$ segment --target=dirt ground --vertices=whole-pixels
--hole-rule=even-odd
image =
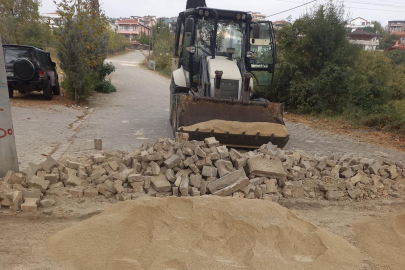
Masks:
[[[405,151],[405,135],[397,134],[392,133],[381,130],[361,128],[350,125],[349,123],[338,120],[322,119],[305,115],[298,115],[290,113],[286,113],[284,116],[285,120],[292,123],[299,123],[307,125],[310,127],[325,130],[329,132],[354,138],[360,139],[365,142],[386,147],[387,148],[393,149],[401,151]]]
[[[352,203],[332,203],[325,201],[307,203],[296,201],[284,201],[283,205],[288,207],[299,217],[317,226],[340,236],[359,249],[364,256],[362,270],[401,270],[405,259],[405,255],[402,251],[405,246],[405,201],[399,200],[395,201],[379,201]],[[0,269],[23,269],[62,269],[49,258],[46,250],[48,237],[79,222],[99,213],[116,202],[115,200],[98,197],[94,199],[71,199],[64,197],[56,198],[57,203],[54,207],[35,214],[27,214],[21,213],[13,214],[4,209],[0,214]],[[392,233],[389,229],[391,222],[395,228]],[[365,237],[363,231],[370,231],[370,236]],[[385,222],[384,227],[379,224]]]

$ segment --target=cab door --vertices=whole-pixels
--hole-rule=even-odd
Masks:
[[[268,21],[260,21],[258,22],[251,22],[250,27],[249,47],[248,52],[246,58],[246,67],[249,72],[251,72],[256,79],[258,85],[271,85],[273,78],[276,61],[276,44],[274,31],[273,27],[272,22]]]

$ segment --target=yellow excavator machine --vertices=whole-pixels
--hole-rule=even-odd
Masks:
[[[173,71],[170,89],[170,120],[174,132],[188,133],[191,140],[202,140],[208,137],[214,137],[223,144],[236,147],[255,148],[270,142],[280,147],[284,147],[290,138],[283,119],[283,104],[270,102],[259,92],[253,91],[254,85],[266,85],[270,87],[273,79],[276,60],[276,45],[273,24],[269,21],[254,21],[248,12],[215,9],[206,7],[205,0],[188,0],[186,10],[179,14],[176,30],[174,56],[172,66]]]

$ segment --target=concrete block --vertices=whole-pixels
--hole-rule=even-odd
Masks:
[[[114,181],[113,185],[116,192],[116,193],[121,194],[119,193],[123,193],[125,192],[125,188],[123,186],[123,181],[119,180],[115,180],[117,181]]]
[[[213,191],[213,195],[222,196],[227,196],[239,190],[240,190],[249,185],[249,179],[246,177],[240,177],[234,182],[232,184],[214,192]],[[224,177],[226,177],[230,175],[230,174],[226,176]],[[218,181],[222,179],[217,180]],[[234,171],[237,172],[239,171]]]
[[[200,196],[200,190],[199,192],[198,188],[194,187],[192,187],[191,192],[190,191],[191,196],[195,197],[196,196]]]
[[[139,174],[129,174],[127,180],[128,178],[128,182],[130,183],[135,182],[143,182],[145,177],[143,175]]]
[[[102,150],[102,139],[96,138],[94,140],[94,149],[100,151]]]
[[[189,179],[187,175],[183,175],[181,179],[181,182],[179,188],[181,195],[182,196],[189,196]]]
[[[201,187],[202,177],[202,175],[200,174],[192,174],[190,177],[190,179],[189,184],[194,187],[199,188]]]
[[[224,160],[218,160],[215,162],[215,166],[218,170],[218,173],[220,177],[222,177],[230,173],[235,170],[233,166],[232,162]]]
[[[8,171],[4,179],[4,182],[10,184],[21,184],[25,178],[22,173],[15,173],[12,171]]]
[[[246,179],[247,179],[248,183],[246,186],[250,184],[249,180],[246,176],[244,171],[242,170],[237,170],[221,178],[209,183],[207,187],[210,192],[214,194],[217,191],[225,188],[232,185],[237,182],[240,184],[240,183],[244,183],[246,182],[241,180]]]
[[[84,197],[86,197],[93,198],[98,196],[98,190],[95,188],[88,188],[84,190],[83,193]]]
[[[37,210],[37,200],[33,198],[27,198],[21,206],[21,211],[26,212],[36,212]]]
[[[210,166],[203,166],[202,173],[203,176],[208,177],[216,177],[218,172],[218,169],[214,167]]]
[[[169,169],[171,169],[175,167],[179,164],[181,160],[180,156],[179,156],[176,154],[173,155],[169,158],[164,161],[164,165]]]
[[[83,184],[83,180],[74,175],[69,175],[67,182],[66,180],[66,185],[69,186],[79,186]]]
[[[68,189],[68,193],[72,195],[74,197],[79,198],[83,197],[84,192],[83,189],[77,188],[79,187],[73,187],[75,188],[70,188]]]
[[[95,154],[93,157],[93,161],[98,164],[105,162],[106,158],[104,155],[100,154]]]
[[[271,160],[267,158],[262,154],[261,155],[257,155],[252,157],[248,159],[249,172],[257,176],[262,176],[272,178],[284,178],[286,175],[286,171],[285,171],[283,166],[281,160],[277,158],[278,159]]]
[[[197,156],[202,158],[206,158],[207,154],[198,146],[196,146],[194,151]]]
[[[205,138],[204,142],[209,146],[207,147],[214,147],[212,146],[218,147],[220,145],[219,141],[217,141],[215,137],[211,137],[209,138]]]
[[[174,171],[171,169],[167,169],[165,173],[165,175],[168,181],[169,181],[173,183],[175,182],[176,178]]]
[[[23,192],[21,191],[14,191],[7,194],[7,197],[9,201],[9,205],[10,210],[14,211],[18,211],[22,202],[23,194]]]
[[[158,176],[160,173],[160,167],[156,162],[152,161],[149,163],[151,170],[151,172],[153,176]]]
[[[45,176],[45,180],[47,180],[51,183],[49,184],[54,184],[58,182],[59,180],[59,174],[46,174]]]
[[[55,200],[51,199],[45,199],[40,201],[40,206],[44,207],[42,208],[47,208],[51,207],[56,204]]]
[[[144,192],[144,182],[134,182],[130,183],[132,187],[134,192]]]
[[[42,191],[40,192],[45,192],[48,187],[50,183],[50,181],[43,179],[45,178],[36,177],[38,176],[33,176],[29,182],[28,181],[28,186],[31,188],[36,188],[40,190]]]
[[[165,175],[161,174],[157,176],[151,177],[151,184],[157,192],[168,192],[172,190],[171,183],[167,180]]]
[[[80,163],[68,160],[67,163],[67,167],[72,169],[77,170],[81,165]]]
[[[59,164],[55,159],[50,156],[48,156],[46,160],[40,165],[43,170],[47,173],[51,173],[52,169],[59,166]]]

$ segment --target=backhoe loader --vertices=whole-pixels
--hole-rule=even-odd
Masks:
[[[186,10],[180,13],[177,22],[175,37],[174,55],[172,63],[172,78],[170,88],[170,120],[174,133],[179,132],[188,133],[191,140],[202,140],[208,137],[214,137],[223,144],[230,146],[248,148],[256,148],[269,142],[284,148],[290,137],[283,120],[283,104],[270,102],[264,98],[262,94],[253,90],[254,86],[271,85],[273,79],[276,60],[276,44],[273,26],[270,21],[253,21],[251,14],[246,12],[208,8],[204,0],[188,0]]]

